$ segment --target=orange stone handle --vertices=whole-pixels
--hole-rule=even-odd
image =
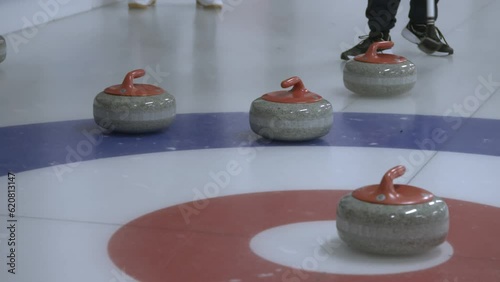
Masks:
[[[398,194],[394,185],[393,180],[401,176],[403,176],[406,171],[406,169],[403,165],[399,165],[399,166],[394,167],[387,171],[383,177],[379,186],[378,191],[380,194],[384,194],[387,198],[396,198]]]
[[[121,87],[122,85],[121,91],[123,95],[126,95],[132,93],[132,88],[133,90],[134,86],[133,80],[137,78],[143,77],[145,74],[145,70],[141,69],[137,69],[127,73],[123,81]]]
[[[394,46],[394,42],[390,41],[379,41],[381,42],[376,42],[372,43],[365,54],[366,58],[370,60],[371,59],[377,60],[378,56],[379,58],[378,51],[379,50],[383,50],[390,49]]]
[[[143,84],[134,84],[134,79],[142,77],[146,74],[145,70],[141,69],[137,69],[127,73],[122,83],[108,87],[104,91],[104,93],[109,94],[121,96],[149,96],[158,95],[166,92],[161,88],[153,85]]]
[[[405,205],[425,203],[431,201],[435,196],[431,193],[421,188],[413,186],[401,184],[394,184],[394,179],[403,176],[406,171],[406,167],[399,165],[392,168],[385,173],[380,183],[381,184],[365,186],[352,192],[352,196],[357,199],[366,202],[378,204],[395,205]]]
[[[301,79],[297,76],[293,76],[293,77],[287,79],[283,81],[282,80],[281,87],[284,88],[288,88],[293,86],[293,87],[290,91],[292,94],[294,98],[303,98],[308,91],[310,90],[306,89]]]
[[[311,103],[320,101],[322,98],[321,96],[310,91],[306,89],[301,79],[297,75],[281,81],[281,88],[287,88],[292,87],[292,89],[288,91],[284,90],[268,93],[262,96],[262,99],[272,102],[285,103]]]

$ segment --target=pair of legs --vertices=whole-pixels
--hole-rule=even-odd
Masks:
[[[128,4],[129,8],[134,9],[143,9],[147,8],[156,4],[156,0],[129,0]],[[198,4],[204,7],[211,8],[222,8],[223,4],[222,0],[196,0],[197,4]]]
[[[369,0],[365,14],[368,20],[368,26],[372,32],[379,32],[388,33],[395,26],[396,20],[396,15],[400,4],[400,0]],[[412,24],[425,25],[427,22],[426,0],[410,0],[409,22]],[[436,20],[437,18],[437,4],[439,0],[435,0]]]
[[[341,59],[347,60],[355,56],[366,52],[368,48],[373,42],[380,41],[391,41],[390,30],[395,26],[396,20],[396,15],[400,4],[400,0],[368,0],[368,4],[365,13],[368,20],[368,25],[370,29],[370,34],[362,39],[360,43],[341,54]],[[421,40],[427,36],[427,0],[410,0],[409,22],[402,32],[403,37],[413,43],[419,44]],[[449,55],[453,54],[453,49],[449,46],[441,32],[436,28],[434,32],[429,36],[436,41],[445,42],[437,52],[442,54]],[[436,18],[437,20],[437,4],[439,0],[434,0]]]

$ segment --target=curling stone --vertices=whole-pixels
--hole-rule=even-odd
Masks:
[[[357,56],[347,62],[344,67],[343,74],[343,79],[345,87],[353,92],[361,95],[374,96],[385,96],[402,94],[408,92],[414,87],[417,77],[417,73],[415,65],[404,57],[391,54],[386,54],[378,53],[377,50],[384,50],[392,48],[394,44],[392,41],[374,42],[369,48],[366,53]]]
[[[253,101],[250,110],[250,125],[252,130],[257,134],[267,139],[283,141],[304,141],[318,138],[327,134],[332,126],[333,122],[333,114],[332,105],[326,100],[319,95],[311,92],[305,88],[303,83],[300,78],[295,76],[285,80],[281,84],[282,88],[294,87],[288,91],[285,90],[268,93]]]
[[[0,36],[0,63],[4,61],[6,57],[6,42],[4,38],[5,37]]]
[[[358,189],[341,199],[338,205],[336,224],[339,237],[350,247],[365,252],[383,255],[412,255],[424,252],[433,248],[444,242],[447,236],[449,227],[449,214],[447,205],[444,201],[425,190],[414,186],[393,184],[393,180],[405,173],[405,166],[396,166],[388,171],[383,177],[380,184],[367,186]]]
[[[166,128],[172,123],[175,118],[176,112],[176,103],[174,97],[161,88],[153,85],[143,84],[134,84],[133,79],[141,77],[145,75],[145,71],[141,69],[127,73],[122,84],[109,87],[95,97],[93,105],[93,113],[95,122],[104,129],[110,132],[133,133],[146,133],[158,131]]]

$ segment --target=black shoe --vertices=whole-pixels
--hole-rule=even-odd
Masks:
[[[414,24],[408,23],[401,33],[404,38],[411,42],[416,44],[420,44],[422,40],[426,37],[427,28],[427,24]],[[436,27],[434,27],[435,32],[432,32],[429,37],[434,40],[443,44],[441,46],[436,52],[444,54],[452,55],[454,52],[453,48],[449,46],[446,40],[440,30]]]
[[[390,41],[391,39],[389,32],[370,32],[370,34],[368,35],[358,37],[363,40],[362,41],[350,49],[346,51],[341,54],[341,59],[344,60],[348,60],[358,55],[366,53],[366,52],[371,44],[375,42],[384,41]]]

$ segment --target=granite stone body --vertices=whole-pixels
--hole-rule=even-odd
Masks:
[[[162,94],[149,96],[125,96],[113,95],[102,92],[95,97],[93,105],[93,110],[95,122],[100,126],[110,132],[135,133],[145,133],[158,131],[166,128],[174,121],[176,113],[176,102],[174,96],[166,92]]]
[[[410,61],[394,64],[383,64],[359,62],[355,60],[350,60],[345,65],[343,73],[343,79],[345,87],[353,92],[361,95],[374,96],[385,96],[402,94],[411,90],[415,85],[417,78],[417,73],[415,65]]]
[[[336,223],[339,237],[349,246],[358,250],[370,253],[386,255],[411,255],[424,252],[439,245],[445,241],[449,227],[449,212],[446,204],[442,199],[435,197],[430,201],[425,203],[408,205],[388,205],[369,203],[359,200],[349,195],[340,200],[338,207]]]
[[[6,57],[6,42],[4,38],[5,37],[0,36],[0,62],[4,61]]]
[[[267,101],[259,97],[252,103],[250,111],[250,125],[252,130],[257,134],[267,139],[283,141],[305,141],[315,139],[323,136],[329,133],[333,123],[333,112],[332,105],[328,101],[324,99],[311,103],[283,103]]]

